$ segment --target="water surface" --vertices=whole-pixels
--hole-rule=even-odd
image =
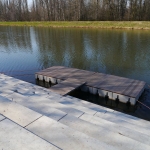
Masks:
[[[149,85],[150,83],[150,32],[142,30],[122,30],[94,29],[60,28],[27,27],[0,27],[0,72],[4,72],[4,73],[17,78],[33,83],[35,83],[34,76],[35,72],[48,67],[55,65],[59,65],[71,67],[93,71],[98,72],[106,73],[124,77],[146,81]]]

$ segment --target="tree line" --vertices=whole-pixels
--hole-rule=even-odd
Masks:
[[[32,0],[32,4],[28,5],[28,0],[0,0],[0,21],[149,21],[150,19],[150,0]]]

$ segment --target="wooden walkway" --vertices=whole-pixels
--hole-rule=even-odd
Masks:
[[[83,82],[77,79],[70,78],[66,79],[65,81],[63,81],[56,85],[50,88],[50,91],[57,93],[61,95],[65,95],[76,89],[85,84],[85,82]]]
[[[112,75],[102,73],[98,73],[89,71],[72,68],[69,68],[61,66],[54,66],[52,67],[51,67],[36,73],[35,75],[36,79],[43,80],[47,81],[45,82],[50,82],[54,84],[60,83],[65,80],[68,84],[68,78],[71,85],[72,83],[71,87],[65,85],[59,84],[53,87],[52,90],[58,93],[62,94],[66,94],[71,91],[71,88],[74,83],[72,79],[77,79],[80,84],[82,90],[86,92],[89,92],[93,94],[100,94],[98,95],[103,97],[107,96],[111,99],[116,100],[117,97],[121,102],[127,103],[126,102],[130,101],[132,105],[135,105],[136,101],[138,100],[145,88],[146,83],[142,81],[131,79],[126,78]],[[84,82],[85,84],[86,85],[82,86],[81,86]],[[77,88],[75,87],[74,86],[73,90]]]

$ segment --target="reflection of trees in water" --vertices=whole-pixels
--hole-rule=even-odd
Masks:
[[[88,70],[107,73],[133,78],[149,81],[148,77],[150,72],[150,57],[149,59],[150,53],[149,49],[150,45],[150,36],[148,31],[111,30],[103,29],[104,30],[96,29],[87,29],[65,28],[46,28],[14,27],[0,27],[0,50],[7,53],[24,52],[23,55],[28,52],[33,54],[27,56],[32,63],[34,63],[30,65],[34,65],[47,68],[47,67],[55,65],[61,65],[83,69]],[[27,57],[22,57],[25,59]]]
[[[127,76],[140,69],[147,68],[147,62],[150,60],[147,56],[148,52],[149,42],[149,38],[147,33],[144,34],[140,31],[133,32],[135,31],[109,30],[75,29],[69,29],[39,28],[35,29],[36,38],[39,47],[39,51],[38,60],[45,68],[54,65],[61,65],[90,70],[104,72],[123,76]]]
[[[32,48],[31,50],[31,45],[30,28],[28,27],[0,27],[0,31],[1,37],[0,42],[0,46],[3,46],[4,47],[4,51],[9,53],[14,52],[20,51],[21,52],[31,52]]]
[[[84,57],[83,53],[84,47],[82,33],[78,33],[78,31],[73,29],[53,29],[49,28],[48,30],[47,28],[41,29],[37,29],[36,27],[35,31],[38,43],[40,55],[39,56],[39,61],[42,62],[43,62],[44,67],[47,67],[51,65],[62,65],[76,67],[82,67],[83,61],[83,60],[87,60],[82,57]]]

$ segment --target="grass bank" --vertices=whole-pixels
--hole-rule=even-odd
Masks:
[[[85,28],[98,28],[119,29],[145,29],[150,30],[150,21],[54,21],[50,22],[44,21],[37,21],[35,22],[0,22],[0,26],[28,26],[45,27],[68,27]]]

